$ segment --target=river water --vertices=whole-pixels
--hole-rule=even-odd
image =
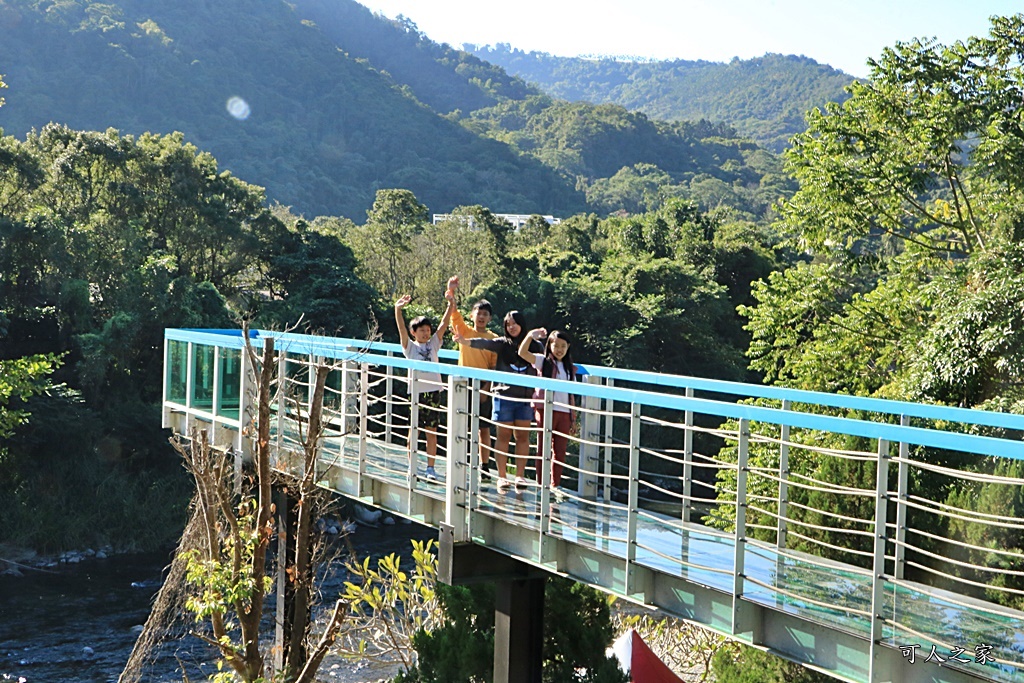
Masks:
[[[22,577],[0,576],[0,681],[23,680],[28,683],[115,683],[127,662],[138,633],[138,626],[146,621],[153,598],[161,586],[163,569],[170,562],[167,553],[93,559],[52,572],[26,571]],[[214,653],[196,638],[187,635],[164,643],[144,678],[147,682],[182,681],[180,663],[193,681],[205,679],[213,670]],[[413,523],[375,528],[360,527],[348,537],[357,556],[378,558],[392,552],[406,557],[411,555],[410,539],[436,538],[436,531]],[[321,668],[321,680],[333,683],[359,683],[393,676],[397,668],[331,658]],[[322,588],[323,603],[332,605],[347,575],[341,562],[328,566]]]

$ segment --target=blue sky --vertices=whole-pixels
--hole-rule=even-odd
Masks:
[[[884,47],[918,37],[937,37],[943,44],[988,32],[988,17],[1024,11],[1022,0],[545,0],[362,0],[367,7],[391,17],[401,14],[413,20],[432,39],[454,45],[508,43],[523,50],[537,50],[565,56],[592,54],[628,55],[664,59],[727,61],[733,57],[750,58],[770,52],[805,55],[857,76],[867,76],[866,58],[878,56]]]

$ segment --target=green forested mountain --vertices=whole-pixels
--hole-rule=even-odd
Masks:
[[[538,86],[552,96],[568,100],[618,104],[663,120],[708,120],[730,124],[742,136],[750,138],[775,151],[782,151],[791,135],[805,130],[804,113],[814,107],[820,107],[829,101],[842,102],[847,96],[843,90],[854,78],[804,56],[768,54],[760,58],[722,63],[683,60],[638,62],[610,58],[594,59],[560,57],[541,52],[524,52],[505,44],[472,48],[473,53]]]
[[[462,122],[468,129],[504,142],[574,180],[575,186],[584,190],[591,209],[604,213],[622,209],[635,214],[657,208],[669,197],[677,196],[693,200],[704,210],[725,209],[747,220],[764,220],[774,202],[792,193],[796,186],[784,175],[779,158],[749,141],[739,138],[731,127],[702,120],[694,123],[657,121],[617,105],[559,101],[540,94],[521,101],[509,101],[475,112]]]
[[[567,213],[583,207],[582,196],[539,162],[517,155],[505,145],[482,139],[433,112],[368,64],[346,56],[321,31],[280,0],[184,0],[167,4],[130,0],[101,4],[78,0],[6,0],[0,4],[0,67],[9,88],[0,123],[6,133],[20,135],[54,120],[77,129],[102,130],[113,126],[129,134],[183,132],[187,140],[210,152],[237,175],[267,187],[269,197],[308,213],[362,216],[378,187],[406,187],[437,209],[478,202],[510,211]],[[230,116],[225,105],[232,96],[244,98],[252,112],[244,121]]]
[[[466,53],[430,41],[409,22],[388,20],[349,0],[258,0],[254,2],[191,0],[156,5],[135,0],[101,4],[82,0],[1,0],[0,5],[0,70],[11,88],[0,117],[3,132],[20,136],[53,120],[82,131],[115,128],[126,134],[183,132],[185,139],[215,156],[223,168],[266,188],[268,197],[307,215],[345,215],[361,221],[378,188],[408,188],[433,211],[444,212],[461,205],[484,205],[501,212],[572,214],[585,208],[600,212],[647,210],[668,194],[695,198],[706,210],[727,205],[756,218],[781,195],[766,174],[776,174],[775,163],[751,145],[740,143],[729,128],[658,124],[616,107],[557,103],[496,67]],[[244,98],[249,116],[234,118],[225,106],[231,97]]]
[[[374,68],[385,71],[399,84],[407,86],[416,97],[439,113],[468,112],[493,105],[507,99],[520,99],[540,92],[506,71],[471,54],[431,40],[419,31],[411,20],[404,18],[393,20],[375,14],[354,0],[294,0],[293,5],[297,14],[305,20],[313,21],[321,31],[351,57],[367,60]]]

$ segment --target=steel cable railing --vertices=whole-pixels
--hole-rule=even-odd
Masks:
[[[958,609],[1002,612],[1024,595],[1024,550],[1013,535],[1024,528],[1024,513],[1011,494],[1024,480],[996,463],[1024,456],[1019,440],[969,434],[945,428],[939,415],[985,426],[999,425],[1004,418],[979,411],[937,409],[933,420],[926,405],[913,408],[914,423],[893,424],[895,407],[883,402],[859,403],[842,397],[816,405],[784,399],[775,407],[695,397],[704,381],[668,378],[677,393],[668,393],[640,372],[632,385],[625,371],[598,371],[576,385],[540,378],[500,377],[507,382],[575,395],[572,405],[546,397],[541,409],[571,408],[580,422],[579,434],[532,426],[516,435],[531,442],[525,461],[530,480],[517,491],[498,493],[494,472],[480,468],[480,450],[495,460],[496,442],[476,444],[476,425],[491,432],[497,427],[491,415],[475,415],[472,406],[487,394],[469,384],[498,379],[494,372],[414,361],[341,340],[331,345],[291,334],[282,362],[274,439],[286,451],[301,445],[303,400],[311,392],[310,372],[325,357],[341,368],[325,394],[326,445],[318,465],[322,472],[341,468],[415,495],[447,498],[440,510],[464,535],[476,514],[541,534],[537,552],[543,553],[545,536],[586,544],[611,542],[605,549],[623,563],[625,582],[614,589],[633,596],[638,573],[666,566],[704,570],[732,578],[734,596],[744,598],[744,580],[812,620],[820,617],[815,609],[843,609],[877,640],[882,594],[896,584],[930,595],[941,586],[958,585],[967,597]],[[424,482],[416,471],[425,456],[422,445],[408,442],[430,413],[441,418],[436,451],[439,483]],[[407,395],[412,372],[440,372],[451,403],[443,408],[418,405]],[[229,425],[186,396],[185,402],[166,400],[165,419],[180,425],[202,422]],[[679,548],[713,539],[729,552],[710,566],[691,561]],[[568,443],[561,489],[543,486],[551,480],[550,444],[557,436]],[[869,609],[833,603],[822,597],[831,582],[841,580]],[[743,563],[754,547],[778,565],[774,573],[766,573],[765,562]],[[190,346],[217,340],[178,334]],[[857,405],[858,417],[842,417],[842,405]],[[1024,424],[1011,415],[1004,420],[1008,430]],[[910,618],[898,613],[884,616],[898,625]],[[547,564],[556,561],[540,555],[526,559]],[[931,641],[952,642],[937,631]],[[473,526],[486,536],[488,526]]]

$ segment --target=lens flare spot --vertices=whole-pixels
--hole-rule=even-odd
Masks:
[[[249,116],[251,112],[250,106],[248,104],[245,100],[236,96],[232,96],[227,102],[226,108],[229,114],[237,120],[246,120]]]

